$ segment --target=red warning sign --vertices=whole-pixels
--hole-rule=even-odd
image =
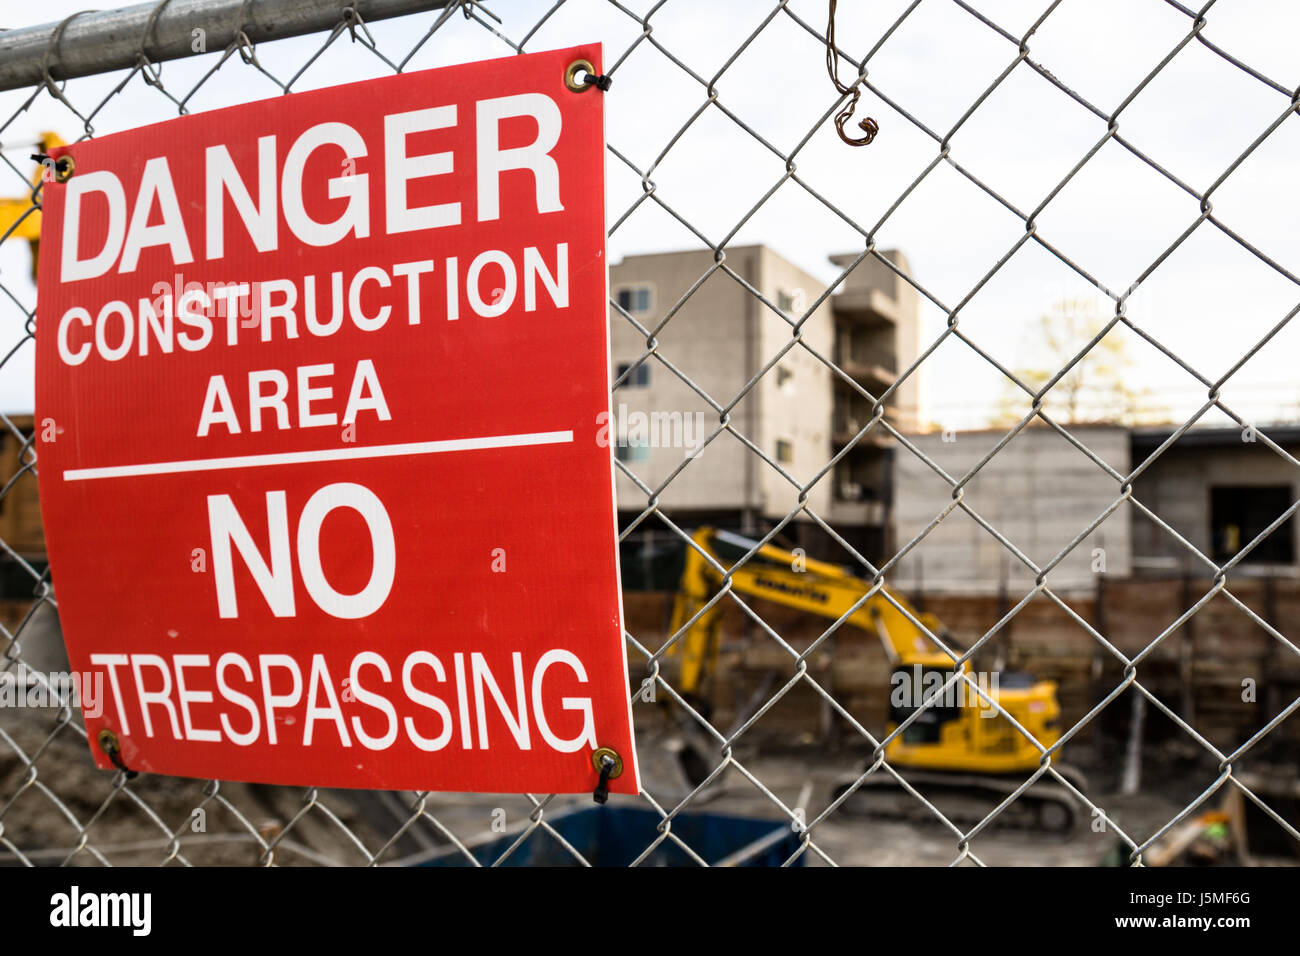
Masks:
[[[107,728],[130,769],[155,773],[289,784],[398,789],[576,792],[595,788],[594,750],[608,746],[623,758],[613,792],[638,791],[622,630],[610,448],[600,438],[609,407],[602,91],[565,84],[574,61],[600,62],[598,45],[395,76],[190,116],[60,149],[74,161],[67,181],[45,184],[37,337],[37,406],[40,489],[53,581],[73,669],[103,677],[103,707],[84,708],[97,763],[112,765],[93,742]]]

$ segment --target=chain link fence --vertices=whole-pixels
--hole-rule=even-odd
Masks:
[[[1030,589],[1009,595],[997,621],[965,650],[934,636],[956,664],[975,660],[1033,602],[1057,606],[1121,674],[1049,748],[1015,725],[1041,753],[1041,766],[972,823],[951,817],[884,758],[884,747],[930,710],[922,706],[890,734],[861,720],[810,663],[830,648],[848,613],[797,646],[731,585],[759,544],[729,569],[710,560],[723,583],[708,603],[738,608],[754,634],[785,657],[785,671],[732,727],[719,726],[676,686],[669,656],[687,628],[659,640],[629,630],[630,690],[639,724],[664,705],[677,708],[705,741],[703,782],[680,793],[648,781],[633,805],[652,814],[653,827],[632,862],[653,862],[663,847],[703,865],[707,858],[683,823],[724,775],[743,784],[794,842],[774,863],[836,862],[846,833],[844,805],[870,776],[891,776],[941,832],[954,862],[981,864],[980,842],[1032,784],[1050,780],[1070,791],[1134,863],[1178,825],[1233,791],[1299,842],[1295,826],[1236,770],[1300,705],[1287,700],[1253,733],[1230,748],[1211,740],[1143,683],[1143,663],[1211,601],[1227,601],[1264,632],[1287,661],[1300,658],[1283,620],[1267,619],[1233,592],[1243,560],[1300,507],[1296,500],[1226,561],[1207,554],[1134,492],[1135,482],[1187,431],[1213,414],[1245,430],[1291,468],[1300,464],[1289,449],[1224,397],[1228,382],[1289,325],[1300,305],[1274,317],[1262,335],[1224,324],[1215,345],[1232,360],[1222,375],[1205,374],[1128,310],[1131,300],[1194,237],[1212,232],[1286,284],[1295,300],[1300,277],[1214,210],[1214,197],[1272,137],[1294,126],[1300,95],[1214,39],[1215,0],[1197,10],[1172,0],[1159,6],[1174,38],[1121,97],[1101,105],[1059,78],[1034,45],[1071,4],[1055,0],[1034,17],[956,0],[879,4],[878,21],[843,21],[828,58],[840,79],[826,75],[827,4],[819,2],[689,4],[608,0],[494,3],[471,0],[163,0],[114,12],[78,14],[46,27],[0,31],[0,82],[9,91],[0,139],[11,212],[0,240],[0,319],[12,341],[0,364],[11,405],[28,389],[38,306],[21,254],[39,211],[41,187],[29,161],[35,132],[56,129],[69,140],[235,102],[469,58],[558,47],[576,37],[605,43],[609,123],[610,243],[628,249],[653,247],[667,231],[710,254],[687,286],[652,322],[631,301],[611,300],[610,321],[634,332],[642,351],[614,377],[615,406],[644,367],[677,380],[711,410],[699,454],[653,484],[621,455],[616,467],[640,495],[620,498],[625,543],[647,532],[695,550],[691,526],[667,504],[672,486],[711,468],[711,448],[738,441],[753,467],[780,477],[795,505],[755,533],[762,545],[780,541],[798,523],[817,527],[869,588],[853,610],[875,597],[936,528],[964,514],[1033,576]],[[576,800],[529,794],[497,797],[331,791],[108,774],[92,768],[83,722],[30,650],[57,628],[55,592],[42,557],[15,538],[23,530],[11,522],[6,536],[8,616],[0,641],[2,671],[54,697],[46,709],[0,708],[0,861],[30,865],[135,863],[398,864],[453,857],[466,864],[509,863],[545,846],[576,863],[590,862],[555,824]],[[1204,575],[1182,613],[1127,652],[1053,588],[1053,571],[1121,507],[1139,513],[1168,536]],[[1124,694],[1167,717],[1215,769],[1194,798],[1153,828],[1128,828],[1060,766],[1060,753]],[[1121,470],[1090,448],[1085,433],[1049,410],[1050,394],[1110,334],[1143,342],[1196,381],[1202,396],[1155,450]],[[1131,286],[1112,290],[1039,224],[1103,149],[1118,149],[1175,191],[1182,220],[1174,236],[1149,235],[1158,252],[1135,268]],[[1052,430],[1110,483],[1110,504],[1077,524],[1066,547],[1036,560],[967,499],[973,480],[1020,434],[1030,427]],[[1111,312],[1045,376],[1031,381],[964,326],[963,312],[1028,247],[1100,292]],[[1189,185],[1151,137],[1124,122],[1134,101],[1193,50],[1235,75],[1270,116],[1226,164]],[[958,133],[981,120],[981,108],[1033,75],[1069,103],[1085,148],[1028,204],[965,164]],[[876,555],[864,554],[813,501],[852,449],[880,440],[921,462],[951,494],[920,532]],[[972,468],[951,474],[899,425],[891,408],[903,389],[956,348],[1015,389],[1018,411]],[[917,294],[937,330],[883,388],[868,388],[809,335],[813,317],[860,267],[877,268]],[[799,478],[770,443],[747,434],[741,408],[791,353],[810,357],[867,410],[842,447]],[[891,222],[910,197],[945,175],[976,191],[1018,224],[1010,241],[958,239],[977,268],[963,288],[937,288],[884,253]],[[729,283],[787,330],[784,342],[734,394],[716,394],[684,372],[670,344],[673,325],[710,281]],[[793,193],[801,208],[857,242],[823,290],[795,308],[755,284],[730,255],[741,232]],[[795,691],[813,694],[867,756],[840,761],[857,779],[835,797],[767,780],[763,756],[744,744],[768,712]],[[940,79],[956,120],[936,125],[908,100],[928,81],[876,67],[915,20],[949,17],[967,40],[994,50],[1002,65],[989,81]],[[696,131],[719,123],[772,163],[772,176],[753,198],[727,194],[723,158],[701,154]],[[9,414],[0,514],[35,496],[36,422]],[[843,180],[843,168],[819,161],[829,137],[856,164],[907,136],[915,161],[905,178]],[[735,75],[756,58],[783,84],[819,91],[809,99],[756,105]],[[674,162],[732,200],[702,217],[672,187]],[[881,121],[876,143],[857,151],[835,138],[837,117],[849,137],[868,111]],[[697,21],[728,24],[703,58]],[[991,704],[984,688],[957,668],[951,677]],[[857,192],[873,192],[880,213],[865,217]],[[486,856],[481,848],[503,831],[506,839]],[[1214,138],[1216,119],[1203,117],[1205,139]],[[648,765],[655,740],[641,738]],[[957,228],[940,218],[934,235]]]

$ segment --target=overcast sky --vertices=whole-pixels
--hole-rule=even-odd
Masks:
[[[1300,288],[1206,222],[1134,293],[1127,312],[1137,324],[1209,378],[1222,374],[1300,301]],[[1289,100],[1194,41],[1119,116],[1119,132],[1193,189],[1204,190],[1286,110]],[[1036,218],[1038,234],[1112,290],[1128,288],[1199,214],[1198,202],[1111,141]],[[1106,131],[1106,124],[1021,63],[951,138],[951,157],[1022,211],[1034,209]],[[869,64],[871,82],[931,130],[943,136],[1017,55],[1017,47],[950,0],[923,0]],[[1162,0],[1063,0],[1029,42],[1030,57],[1104,112],[1111,112],[1188,31],[1192,20]],[[919,282],[950,307],[961,301],[1025,230],[1022,221],[943,162],[880,227],[877,245],[903,249]],[[659,195],[713,242],[722,238],[783,175],[785,163],[720,112],[710,108],[682,137],[653,174]],[[720,101],[781,151],[793,149],[836,98],[824,67],[824,46],[781,13],[716,83]],[[877,119],[882,132],[870,148],[848,148],[825,122],[796,158],[799,176],[863,227],[873,225],[940,152],[935,140],[868,91],[858,113]],[[1300,274],[1299,118],[1292,114],[1212,196],[1214,214],[1285,268]],[[1055,301],[1097,293],[1040,245],[1030,241],[961,311],[961,328],[1009,367],[1032,360],[1026,334]],[[705,89],[647,43],[619,69],[606,105],[610,145],[644,169],[704,101]],[[861,236],[794,182],[788,182],[739,230],[734,244],[765,243],[826,282],[837,274],[825,256],[863,248]],[[1283,0],[1221,0],[1209,10],[1203,36],[1288,89],[1300,86],[1300,58],[1294,56],[1300,6]],[[713,74],[773,8],[766,0],[670,0],[653,16],[654,37],[702,76]],[[1002,393],[1000,375],[961,343],[950,339],[926,365],[932,420],[957,428],[977,425]],[[1227,403],[1260,422],[1295,415],[1300,399],[1295,370],[1300,324],[1284,329],[1223,388]],[[570,0],[527,44],[536,51],[600,39],[610,62],[640,35],[640,25],[605,0]],[[1135,379],[1175,416],[1193,411],[1206,391],[1189,374],[1129,331]],[[698,239],[652,203],[645,203],[610,237],[610,257],[698,246]],[[457,16],[416,55],[408,70],[506,55],[511,50],[481,26]],[[170,101],[136,77],[93,120],[96,134],[126,129],[177,115]],[[30,141],[43,128],[77,137],[81,122],[46,94],[0,134],[10,160],[26,172]],[[841,3],[837,41],[856,57],[864,54],[908,5],[905,0]],[[274,85],[235,57],[189,103],[193,113],[278,94]],[[297,90],[388,74],[386,65],[344,37],[307,71]],[[1047,9],[1047,0],[974,0],[983,15],[1018,37]],[[258,59],[274,74],[287,79],[321,43],[316,36],[261,45]],[[84,0],[47,0],[40,4],[6,4],[0,20],[10,28],[58,20],[84,6]],[[404,56],[435,14],[371,25],[379,47],[395,60]],[[0,376],[0,408],[31,408],[31,345]],[[0,278],[25,304],[34,301],[26,247],[9,241],[0,250]],[[611,223],[641,195],[640,180],[612,155],[606,162]],[[537,0],[493,0],[504,33],[518,39],[550,4]],[[171,91],[188,91],[218,58],[211,54],[163,65],[163,81]],[[66,96],[84,110],[101,101],[121,79],[120,74],[69,81]],[[826,0],[792,0],[790,8],[820,30],[825,26]],[[23,316],[5,300],[0,315],[6,350]],[[0,93],[4,120],[18,110],[31,91]],[[927,305],[924,321],[932,339],[944,329],[943,311]],[[640,14],[650,0],[626,0]]]

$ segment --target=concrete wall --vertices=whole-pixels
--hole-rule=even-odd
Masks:
[[[1225,429],[1213,445],[1200,440],[1195,429],[1164,451],[1134,482],[1134,496],[1157,514],[1204,554],[1213,558],[1211,534],[1211,489],[1216,486],[1289,486],[1291,503],[1300,495],[1300,475],[1294,465],[1262,443],[1243,441],[1239,429]],[[1185,547],[1141,513],[1134,518],[1134,551],[1139,570],[1185,569],[1203,574],[1204,564],[1194,559]],[[1292,519],[1290,530],[1296,555],[1300,553],[1300,545],[1295,536],[1300,533],[1300,523]],[[1152,450],[1140,444],[1137,456],[1144,459]],[[1300,445],[1293,444],[1286,448],[1293,455],[1300,454]]]
[[[1294,655],[1221,594],[1199,609],[1190,622],[1158,644],[1139,666],[1142,684],[1225,753],[1236,748],[1300,695],[1300,665]],[[1043,595],[1027,604],[1000,633],[1008,638],[1000,648],[997,638],[983,645],[974,662],[977,670],[991,669],[1001,651],[1008,667],[1056,681],[1063,727],[1073,726],[1122,680],[1122,665],[1069,614]],[[1123,654],[1136,655],[1204,594],[1204,587],[1185,588],[1180,580],[1107,576],[1107,587],[1064,599],[1073,614],[1099,628]],[[890,666],[875,634],[847,623],[807,656],[809,673],[872,732],[883,732],[888,715]],[[720,606],[721,657],[713,699],[715,724],[727,725],[776,673],[788,675],[792,667],[788,653],[754,629],[747,616],[731,601]],[[1008,608],[998,595],[937,594],[927,586],[923,605],[948,628],[958,646],[971,646],[999,622]],[[824,701],[801,681],[748,732],[786,745],[796,734],[822,742],[827,732]],[[1252,579],[1234,581],[1233,595],[1293,636],[1287,624],[1300,618],[1300,580],[1281,578],[1271,581]],[[626,626],[639,642],[657,650],[665,642],[673,592],[625,594]],[[794,648],[804,651],[825,632],[826,619],[750,597],[746,603]],[[1293,717],[1278,724],[1251,753],[1293,767],[1300,742],[1300,722]],[[1127,739],[1130,701],[1121,698],[1105,708],[1076,741],[1100,735],[1117,740]],[[1147,708],[1145,735],[1151,746],[1169,740],[1187,741],[1186,734],[1154,707]],[[1257,698],[1243,702],[1241,680],[1248,675],[1257,681]],[[643,661],[630,662],[633,687],[646,675]],[[665,666],[675,667],[677,658],[667,658]]]
[[[1119,496],[1119,484],[1070,443],[1048,427],[1030,427],[1004,446],[968,485],[964,501],[1040,567],[1050,560]],[[997,590],[1005,573],[1012,593],[1032,587],[1033,573],[966,513],[956,508],[901,563],[893,579],[902,588],[924,587],[925,591],[987,593]],[[1131,572],[1131,508],[1124,504],[1049,573],[1048,584],[1062,593],[1094,589],[1093,548],[1104,548],[1105,570],[1109,576],[1124,577]],[[897,544],[903,547],[952,501],[951,487],[907,449],[899,447],[895,454],[895,515]],[[954,478],[959,478],[985,456],[1006,433],[998,431],[910,434],[909,440]],[[1129,469],[1129,430],[1116,426],[1072,426],[1070,432],[1120,474]]]

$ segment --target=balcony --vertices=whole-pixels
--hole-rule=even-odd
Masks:
[[[859,360],[852,357],[842,357],[836,364],[850,378],[868,391],[877,396],[894,385],[897,380],[897,374],[887,365],[879,361]]]
[[[865,413],[851,415],[837,414],[834,418],[831,438],[833,446],[837,451],[852,441],[869,421],[871,416]],[[867,449],[882,449],[892,445],[892,436],[878,423],[863,435],[854,446],[854,452]],[[884,419],[892,423],[894,418],[893,412],[887,406]]]
[[[906,316],[899,305],[899,295],[902,290],[902,282],[895,272],[895,268],[905,274],[909,272],[907,261],[897,250],[887,250],[882,254],[893,263],[894,268],[871,257],[861,260],[860,254],[854,253],[831,255],[829,261],[842,268],[854,267],[831,300],[835,316],[859,328],[877,328],[881,329],[897,327]]]
[[[836,318],[847,320],[860,327],[892,327],[898,325],[901,317],[899,303],[880,289],[870,288],[854,288],[834,294],[831,299],[833,312]]]

